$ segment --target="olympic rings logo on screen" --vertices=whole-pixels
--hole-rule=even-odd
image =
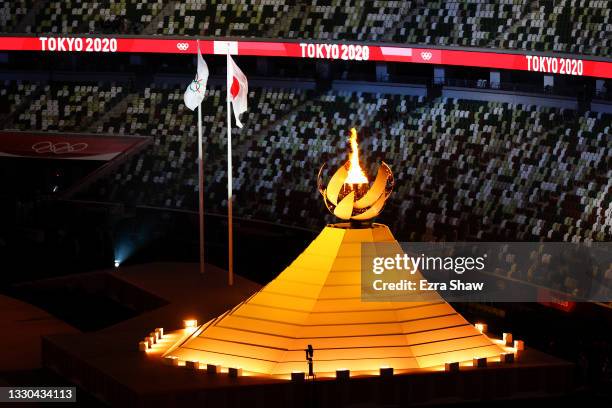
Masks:
[[[176,45],[177,49],[182,50],[180,51],[185,51],[189,48],[189,44],[187,43],[177,43]]]
[[[39,142],[32,145],[32,149],[37,153],[41,154],[46,153],[53,153],[58,155],[72,153],[80,152],[88,148],[88,143],[79,143],[71,144],[68,142],[63,142],[53,143],[50,141],[45,141],[43,142]]]
[[[432,53],[430,52],[421,52],[421,58],[426,61],[427,61],[431,60],[432,56]]]

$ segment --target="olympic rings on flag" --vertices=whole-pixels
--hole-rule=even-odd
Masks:
[[[200,93],[200,91],[202,87],[202,80],[200,79],[194,79],[191,84],[190,83],[189,89],[194,92]]]

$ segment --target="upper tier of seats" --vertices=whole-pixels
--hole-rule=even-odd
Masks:
[[[30,102],[32,95],[36,93],[38,88],[38,84],[26,82],[5,80],[2,84],[0,91],[0,118],[4,124],[4,126],[7,126],[7,122],[5,118],[14,113],[16,109],[18,109],[23,106],[26,102]]]
[[[96,33],[221,36],[326,40],[371,41],[433,45],[478,47],[546,51],[610,56],[612,24],[612,0],[500,0],[435,1],[319,0],[308,3],[297,3],[284,0],[263,0],[259,2],[207,0],[129,2],[104,0],[87,1],[79,0],[36,2],[29,0],[8,1],[0,0],[0,31],[5,32],[50,33]]]
[[[13,126],[23,130],[52,131],[78,131],[85,128],[99,116],[111,108],[114,104],[124,97],[123,87],[110,84],[100,84],[95,83],[81,84],[55,82],[44,86],[37,87],[35,95],[29,102],[27,108],[13,118]]]
[[[350,126],[359,129],[361,156],[372,177],[381,159],[391,164],[398,185],[381,219],[414,239],[526,240],[603,241],[611,239],[612,219],[612,159],[611,116],[527,105],[440,98],[430,101],[418,97],[352,92],[328,92],[321,94],[300,90],[284,90],[252,86],[249,97],[249,112],[243,116],[244,129],[234,129],[234,183],[237,215],[283,223],[314,227],[333,219],[327,213],[316,190],[316,174],[325,161],[334,170],[346,159],[346,135]],[[4,128],[145,135],[154,138],[151,146],[128,161],[110,177],[99,181],[85,196],[99,199],[180,209],[197,209],[196,115],[183,106],[182,87],[154,86],[132,90],[110,84],[74,84],[57,82],[43,85],[8,81],[0,98],[17,108],[2,120]],[[203,129],[205,148],[207,211],[223,213],[226,205],[226,153],[225,106],[221,89],[212,86],[203,102]]]

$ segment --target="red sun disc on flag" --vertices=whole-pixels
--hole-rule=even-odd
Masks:
[[[230,93],[232,97],[232,98],[236,98],[236,97],[238,94],[240,89],[240,85],[236,77],[234,75],[233,78],[232,84],[230,88]]]

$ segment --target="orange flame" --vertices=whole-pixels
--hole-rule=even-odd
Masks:
[[[359,156],[357,138],[357,133],[355,128],[351,128],[350,143],[351,151],[349,154],[349,163],[348,176],[344,183],[347,184],[365,184],[369,182],[366,176],[359,163]]]

